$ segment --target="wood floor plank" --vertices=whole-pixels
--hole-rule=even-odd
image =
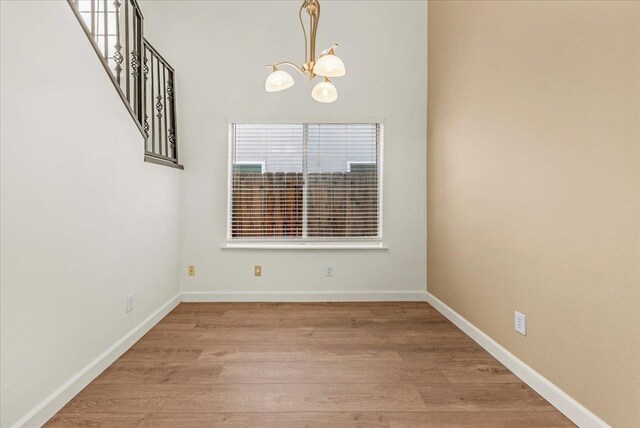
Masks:
[[[111,428],[131,428],[144,426],[145,420],[149,418],[149,413],[101,413],[86,412],[82,413],[58,413],[43,426],[50,428],[90,427]]]
[[[172,387],[165,396],[161,406],[161,411],[168,412],[269,412],[302,411],[371,411],[376,410],[391,411],[424,410],[425,406],[419,393],[415,387],[407,385],[351,384],[332,385],[328,384],[220,384],[216,385],[162,385]]]
[[[99,376],[93,383],[138,384],[210,384],[218,382],[218,377],[222,368],[222,364],[156,362],[149,364],[147,362],[125,361],[116,361]]]
[[[404,411],[427,410],[420,395],[415,387],[409,385],[393,384],[263,384],[246,386],[260,389],[265,399],[265,412],[300,411]]]
[[[370,345],[385,344],[418,344],[430,338],[445,337],[461,337],[462,333],[456,329],[451,328],[443,329],[425,329],[420,331],[394,330],[386,330],[382,331],[373,328],[369,329],[348,330],[342,329],[301,329],[298,334],[297,340],[299,344],[317,344],[327,345],[344,344],[366,344]]]
[[[195,328],[197,324],[194,320],[182,320],[172,319],[170,320],[163,320],[151,329],[155,331],[162,330],[191,330]]]
[[[374,317],[370,309],[347,308],[343,307],[335,308],[316,308],[312,307],[303,309],[282,309],[272,308],[268,311],[257,309],[230,309],[224,312],[221,318],[235,318],[239,319],[256,318],[266,320],[274,318],[291,318],[296,319],[305,318],[328,317],[368,318]]]
[[[337,303],[181,303],[51,419],[47,427],[99,426],[104,427],[327,427],[499,427],[565,427],[574,425],[426,302],[341,302]]]
[[[381,349],[364,346],[335,346],[293,345],[255,344],[241,344],[239,345],[214,345],[205,347],[199,357],[198,362],[218,363],[223,362],[351,362],[397,362],[402,360],[398,352],[391,349]]]
[[[576,427],[565,417],[556,410],[549,412],[536,412],[520,411],[516,412],[502,411],[497,412],[487,411],[443,412],[414,412],[410,413],[404,412],[382,414],[378,419],[378,423],[385,423],[391,428],[427,427],[432,428],[538,428],[555,428]]]
[[[171,343],[177,346],[204,346],[214,344],[271,343],[280,344],[295,344],[297,339],[297,329],[289,328],[231,328],[226,327],[219,328],[183,331],[171,331],[161,330],[149,331],[138,343],[142,345],[154,344]]]
[[[464,336],[463,338],[447,338],[443,340],[432,340],[428,343],[412,346],[396,346],[396,349],[403,361],[426,361],[435,359],[439,360],[462,361],[488,361],[492,362],[497,361],[491,355],[474,342]],[[446,367],[446,364],[441,367]]]
[[[428,409],[434,411],[504,411],[508,410],[537,411],[551,411],[555,410],[550,404],[526,385],[521,382],[508,384],[480,384],[476,383],[464,384],[432,384],[417,387]]]
[[[265,403],[268,386],[260,386],[244,384],[227,384],[225,385],[172,385],[162,405],[162,411],[167,412],[239,412],[265,412]]]
[[[169,392],[166,385],[126,384],[127,385],[107,384],[103,384],[92,382],[62,409],[60,413],[81,413],[85,412],[106,413],[147,413],[161,410],[165,399]]]
[[[484,361],[468,361],[452,363],[442,367],[441,369],[445,377],[452,383],[479,383],[483,384],[498,383],[521,383],[521,380],[510,371],[503,365],[496,361],[486,360]]]
[[[222,317],[202,319],[197,325],[197,329],[207,329],[223,327],[235,327],[301,328],[307,327],[314,328],[348,328],[363,325],[372,319],[371,311],[367,310],[357,310],[339,309],[319,310],[313,309],[308,311],[296,310],[285,311],[281,310],[267,312],[256,310],[247,311],[237,310],[226,311]]]
[[[241,427],[252,428],[256,427],[269,428],[284,428],[293,427],[298,428],[302,427],[307,428],[358,428],[362,427],[373,428],[388,428],[390,424],[376,422],[377,413],[335,412],[271,412],[267,413],[197,413],[193,414],[177,413],[159,413],[152,415],[140,425],[145,427],[170,428],[180,427],[195,428],[226,427]]]
[[[178,345],[174,344],[169,341],[145,344],[144,340],[139,341],[130,349],[121,356],[118,361],[164,362],[171,362],[175,363],[182,362],[195,362],[203,351],[204,346],[193,346],[189,344],[183,345]]]
[[[359,384],[363,383],[374,384],[405,384],[414,385],[432,383],[447,383],[447,380],[435,365],[429,367],[418,363],[355,363],[333,362],[328,363],[312,362],[267,362],[259,364],[246,363],[229,363],[225,364],[218,378],[218,383],[326,383],[333,384],[348,383]]]

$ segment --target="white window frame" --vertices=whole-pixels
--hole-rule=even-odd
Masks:
[[[228,119],[227,182],[227,207],[226,242],[222,244],[221,249],[278,249],[289,250],[293,249],[316,250],[389,250],[383,240],[383,217],[384,207],[383,200],[384,178],[384,120],[373,118],[366,118],[350,120],[320,120],[316,119],[304,120],[288,120],[279,118],[272,120],[238,119]],[[379,128],[379,138],[377,150],[378,180],[378,236],[369,238],[338,237],[330,239],[301,238],[297,239],[285,238],[262,238],[258,239],[246,238],[232,238],[231,234],[232,220],[232,201],[234,125],[239,124],[364,124],[377,124]],[[253,164],[260,163],[260,161],[253,162],[245,161]]]

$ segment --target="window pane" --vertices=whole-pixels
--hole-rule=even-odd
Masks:
[[[232,185],[232,238],[294,238],[302,236],[303,216],[302,204],[303,200],[303,125],[290,125],[270,124],[266,125],[236,124],[234,135],[235,142],[232,155],[233,170]],[[254,170],[248,170],[247,165],[253,165]],[[258,164],[260,169],[254,169]]]
[[[307,236],[317,238],[348,238],[378,237],[378,176],[377,172],[378,124],[308,124],[308,219]]]

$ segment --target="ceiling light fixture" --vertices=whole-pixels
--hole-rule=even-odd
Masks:
[[[278,92],[293,86],[294,81],[291,75],[278,67],[284,65],[292,67],[312,81],[317,75],[323,77],[323,81],[313,87],[311,95],[317,101],[323,103],[330,103],[335,101],[338,95],[337,90],[329,78],[344,76],[346,71],[343,61],[335,55],[336,44],[321,52],[316,61],[316,40],[317,28],[320,15],[320,7],[319,0],[304,0],[299,12],[299,17],[305,40],[305,63],[299,67],[288,61],[284,61],[274,64],[268,65],[272,70],[265,82],[265,91],[270,92]],[[303,10],[309,15],[309,37],[307,40],[307,32],[303,19]]]

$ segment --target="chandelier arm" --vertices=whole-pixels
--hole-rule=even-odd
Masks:
[[[319,55],[318,58],[320,58],[328,54],[334,54],[334,49],[338,47],[338,44],[336,43],[335,42],[332,46],[327,49],[323,50]]]
[[[306,76],[306,74],[303,70],[293,63],[288,61],[284,61],[273,64],[270,64],[266,66],[269,67],[274,68],[281,65],[287,65],[294,68],[303,75]]]
[[[302,15],[303,11],[306,7],[307,1],[305,0],[302,5],[299,11],[299,19],[302,27],[304,39],[305,49],[305,55],[304,62],[306,63],[308,60],[308,54],[307,37],[306,30],[303,22]]]
[[[315,0],[315,13],[311,17],[311,23],[312,27],[310,31],[311,31],[310,44],[310,61],[315,62],[316,60],[315,54],[316,46],[316,39],[318,23],[320,18],[320,3]]]

